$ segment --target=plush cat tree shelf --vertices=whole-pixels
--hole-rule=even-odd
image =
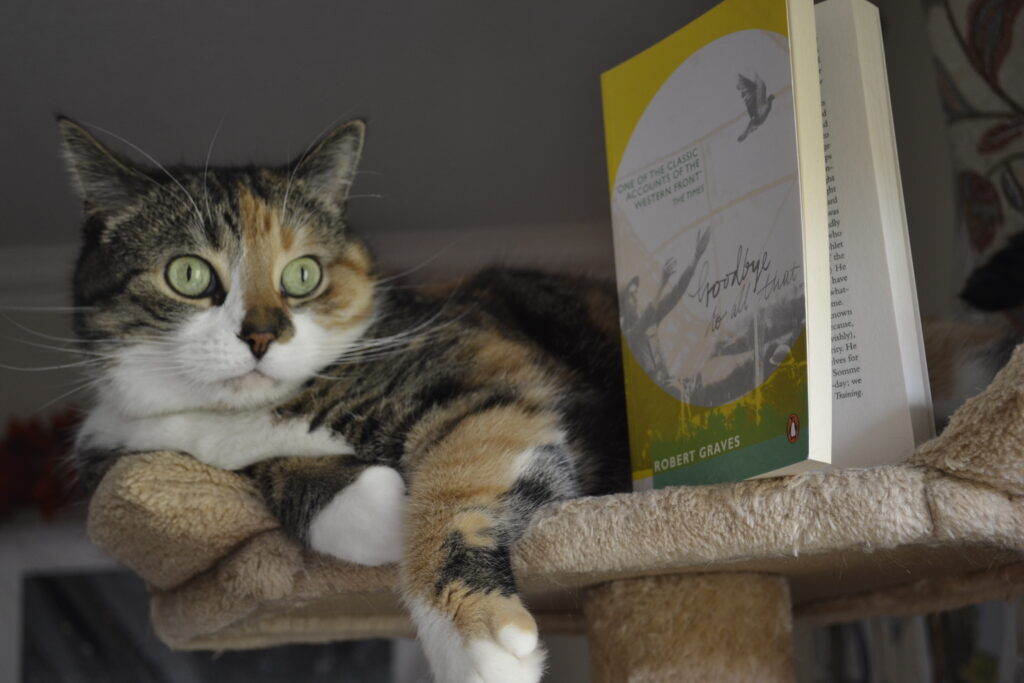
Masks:
[[[591,638],[594,681],[791,680],[790,635],[793,615],[823,623],[873,615],[919,613],[1024,594],[1024,350],[1019,349],[990,387],[958,411],[942,435],[918,449],[910,463],[869,469],[819,472],[781,478],[574,500],[545,509],[518,545],[514,559],[517,578],[543,633],[586,632]],[[247,479],[170,452],[124,458],[107,474],[91,503],[89,527],[93,540],[146,579],[152,588],[152,619],[158,635],[173,647],[187,649],[239,649],[286,643],[413,635],[395,594],[396,568],[354,566],[302,551],[286,539]]]

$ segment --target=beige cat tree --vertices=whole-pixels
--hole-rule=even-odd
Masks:
[[[942,436],[922,446],[907,465],[813,473],[783,478],[576,500],[545,509],[516,548],[517,577],[544,633],[586,632],[590,640],[594,681],[791,681],[791,629],[794,618],[826,623],[872,615],[920,613],[1024,594],[1024,350],[1020,350],[988,389],[959,410]],[[237,649],[286,643],[413,635],[392,588],[397,581],[394,567],[366,568],[302,552],[281,533],[247,479],[169,452],[124,458],[109,472],[91,503],[89,529],[92,539],[150,582],[154,629],[171,647],[187,649]]]

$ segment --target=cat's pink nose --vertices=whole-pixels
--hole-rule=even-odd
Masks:
[[[247,343],[256,359],[261,359],[268,349],[271,343],[277,338],[276,334],[269,332],[253,332],[243,337],[243,341]]]
[[[263,357],[273,342],[286,343],[294,334],[294,327],[284,311],[278,307],[255,306],[247,311],[246,315],[242,322],[238,337],[249,346],[252,353],[257,360]]]

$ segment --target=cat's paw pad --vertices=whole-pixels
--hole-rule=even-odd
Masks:
[[[405,500],[405,484],[400,474],[394,469],[383,466],[375,466],[365,469],[354,482],[335,495],[334,499],[314,517],[309,530],[310,545],[315,550],[346,561],[372,566],[399,561],[402,551],[403,523]]]
[[[414,604],[412,611],[420,639],[434,672],[435,680],[447,683],[539,683],[544,671],[545,652],[539,641],[535,621],[515,597],[482,601],[492,609],[474,610],[468,605],[460,613],[460,620],[465,619],[472,624],[474,633],[463,635],[449,618],[432,608]],[[466,614],[474,611],[480,612],[474,615]]]

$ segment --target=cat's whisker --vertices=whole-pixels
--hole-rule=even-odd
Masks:
[[[414,339],[419,335],[419,330],[415,329],[410,330],[386,337],[375,337],[356,340],[345,345],[345,348],[358,349],[369,349],[396,344],[404,343]]]
[[[160,170],[182,190],[193,206],[200,221],[201,226],[204,222],[203,214],[195,200],[182,183],[162,164],[140,147],[123,137],[111,131],[92,123],[87,123],[88,126],[104,133],[116,139],[129,146],[137,152],[145,157]]]
[[[335,362],[360,362],[396,356],[407,353],[416,345],[424,347],[442,341],[441,337],[428,333],[423,334],[413,338],[394,341],[390,343],[359,347],[350,347],[339,349],[335,358]]]
[[[164,349],[147,351],[144,346],[136,344],[116,342],[108,342],[112,345],[108,347],[94,348],[64,347],[40,343],[15,337],[6,337],[7,340],[30,347],[78,355],[83,355],[103,358],[114,359],[122,357],[120,351],[128,347],[133,347],[134,353],[150,356],[156,358],[161,358],[167,356]],[[169,342],[164,345],[168,348],[178,346]]]
[[[40,332],[20,323],[4,313],[0,313],[0,317],[8,323],[23,331],[38,337],[54,341],[77,343],[77,339],[66,337],[61,337]]]
[[[452,248],[457,245],[465,241],[466,237],[461,237],[452,241],[419,264],[411,268],[393,275],[378,280],[376,284],[379,286],[402,278],[427,266],[442,256]]]
[[[417,342],[428,344],[435,341],[425,335],[418,338],[396,342],[392,344],[363,348],[349,348],[340,350],[333,363],[342,363],[351,364],[382,359],[397,356],[408,352],[411,345]]]
[[[350,115],[346,113],[337,117],[321,130],[306,147],[302,154],[289,172],[282,204],[281,219],[284,223],[287,219],[287,207],[291,186],[294,179],[295,175],[306,159],[311,150],[317,145],[326,133],[338,124],[343,119]]]
[[[388,353],[383,353],[372,355],[354,354],[350,356],[341,356],[334,360],[328,367],[337,367],[352,366],[375,362],[402,355],[406,349],[402,349]]]
[[[432,323],[443,312],[443,308],[429,318],[403,332],[398,333],[389,337],[362,339],[349,343],[345,348],[340,349],[337,356],[327,368],[350,366],[362,363],[379,361],[406,353],[409,346],[415,343],[429,344],[437,340],[444,328],[457,323],[464,316],[465,312],[445,322],[420,332],[419,329]],[[341,378],[330,375],[317,374],[319,378],[336,380]]]
[[[3,313],[0,313],[0,317],[19,329],[40,338],[61,342],[76,344],[120,344],[125,345],[149,340],[155,343],[168,343],[164,340],[153,338],[137,338],[137,340],[99,339],[94,340],[69,337],[62,337],[41,332],[33,329],[23,324]],[[72,352],[75,349],[65,349]]]
[[[61,313],[96,310],[97,307],[91,306],[19,306],[0,306],[0,311],[19,312],[28,312],[37,313],[41,312],[50,313]]]
[[[12,342],[31,347],[83,356],[102,358],[112,358],[116,356],[99,352],[80,349],[68,348],[39,343],[13,337],[5,337],[6,340]]]
[[[352,348],[353,352],[366,354],[403,351],[414,345],[426,346],[442,340],[441,330],[431,331],[428,330],[411,337],[392,340],[388,342]]]
[[[394,340],[386,343],[358,346],[352,346],[341,349],[339,353],[339,358],[352,357],[369,358],[376,354],[386,353],[393,354],[405,351],[411,346],[418,343],[427,343],[432,341],[425,332],[424,335],[408,339]]]
[[[444,312],[444,309],[448,302],[433,315],[406,330],[387,337],[363,338],[350,343],[348,348],[373,348],[412,341],[423,338],[427,335],[434,335],[448,327],[457,324],[467,314],[468,310],[450,319],[429,328]]]
[[[161,337],[136,336],[125,338],[106,337],[94,339],[82,338],[59,338],[41,333],[35,332],[29,328],[23,328],[25,331],[57,340],[80,344],[105,344],[124,347],[133,346],[153,345],[160,346],[177,346],[177,343],[166,338]],[[13,323],[18,326],[17,322],[11,321]]]
[[[210,208],[207,180],[209,164],[214,146],[222,126],[224,122],[224,118],[222,117],[217,127],[209,145],[204,165],[203,176],[203,192],[207,218],[211,225],[213,224],[212,214]]]
[[[98,366],[108,365],[124,359],[124,355],[119,353],[91,350],[76,348],[68,348],[35,342],[18,338],[6,337],[7,340],[21,345],[83,357],[83,364],[87,361],[93,362]],[[157,360],[167,360],[166,352],[154,351],[147,353],[143,351],[140,355]]]
[[[377,287],[380,292],[398,291],[407,290],[422,290],[425,285],[435,285],[439,286],[443,284],[438,282],[426,283],[416,282],[418,283],[412,283],[396,285],[390,285],[383,287]]]
[[[66,381],[62,382],[58,385],[60,388],[87,385],[97,386],[104,383],[109,383],[109,377],[104,373],[92,373],[87,371],[82,373],[70,375]]]
[[[416,342],[425,341],[429,332],[424,332],[420,334],[407,337],[376,340],[372,343],[367,342],[359,343],[352,343],[341,347],[338,352],[343,355],[353,355],[358,354],[365,355],[372,352],[386,350],[401,350]]]
[[[0,364],[0,370],[16,371],[21,372],[45,372],[100,365],[101,359],[88,359],[90,360],[79,361],[72,363],[49,366],[44,366],[22,367],[3,364]]]
[[[135,337],[124,339],[109,339],[83,340],[88,343],[103,344],[105,343],[114,345],[142,347],[146,346],[175,347],[179,346],[178,343],[167,339],[154,337]]]
[[[54,398],[49,400],[40,406],[34,411],[33,415],[37,415],[47,408],[60,401],[77,393],[97,386],[105,381],[105,378],[99,378],[95,379],[91,379],[72,389],[59,395]]]
[[[406,352],[407,348],[403,346],[389,349],[375,350],[368,351],[356,350],[346,353],[341,353],[333,359],[332,364],[342,363],[351,364],[376,360],[388,357],[396,356]]]

